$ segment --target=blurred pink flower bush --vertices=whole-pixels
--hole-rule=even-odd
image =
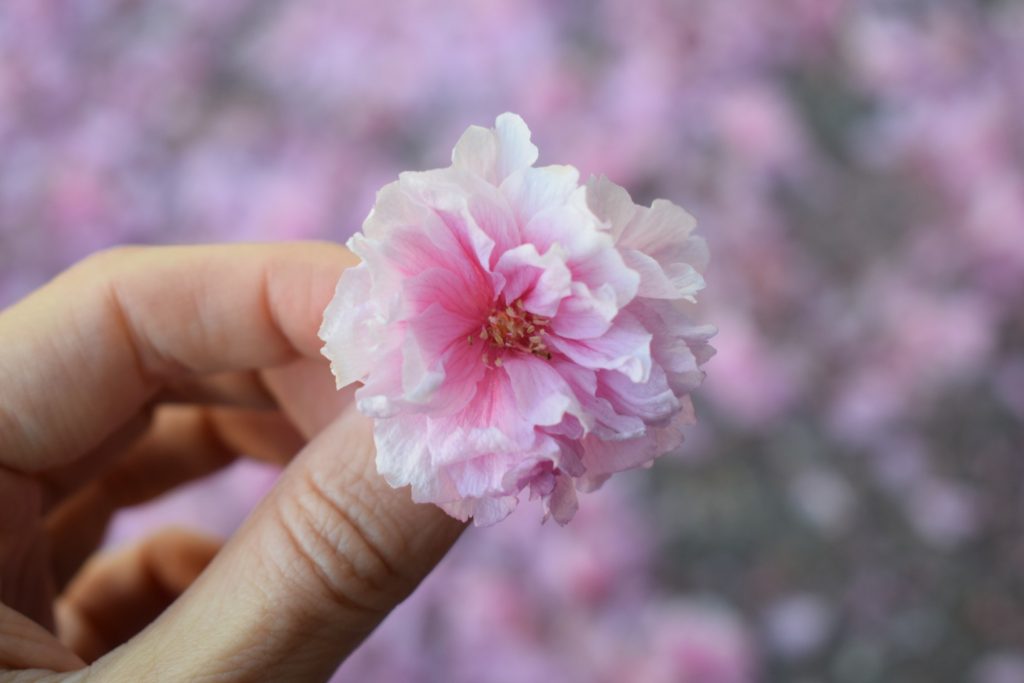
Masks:
[[[623,494],[649,534],[641,551],[626,533],[610,536],[590,555],[574,543],[602,490],[566,533],[546,524],[535,548],[536,516],[518,514],[492,532],[465,538],[457,562],[506,548],[506,558],[532,557],[524,577],[483,566],[463,585],[481,598],[478,613],[431,597],[450,577],[446,569],[372,640],[349,669],[379,679],[389,665],[446,681],[482,665],[468,647],[475,623],[496,624],[488,647],[501,646],[523,680],[570,680],[584,654],[609,652],[626,662],[625,642],[608,644],[616,628],[643,634],[663,598],[713,593],[728,603],[754,641],[751,680],[1016,680],[1024,660],[1020,505],[1024,483],[1024,378],[1024,118],[1024,5],[1014,0],[873,2],[842,0],[643,0],[364,3],[355,0],[178,2],[7,0],[0,12],[0,301],[10,301],[92,249],[119,242],[177,242],[317,236],[344,241],[373,205],[374,192],[402,169],[437,167],[465,126],[511,109],[525,115],[546,158],[574,160],[583,174],[605,173],[642,203],[667,195],[694,211],[715,255],[714,284],[704,294],[702,317],[720,324],[719,353],[695,407],[700,417],[683,459],[662,459]],[[614,592],[601,568],[605,559],[631,567],[632,608],[602,604],[614,628],[555,598],[565,620],[531,597],[545,573],[580,601]],[[697,608],[678,632],[716,631],[721,620]],[[431,623],[453,624],[461,618],[481,620],[446,629],[444,648],[422,645]],[[637,651],[661,662],[652,639]],[[580,579],[555,578],[580,566]]]
[[[545,683],[553,678],[568,683],[743,683],[753,680],[755,656],[748,632],[730,610],[706,601],[667,599],[651,589],[648,572],[653,546],[646,523],[626,489],[614,482],[588,498],[570,527],[539,526],[530,515],[513,515],[507,522],[483,533],[473,530],[416,593],[394,613],[335,677],[337,683],[375,679],[458,683],[485,680],[497,683]],[[451,609],[452,595],[457,595],[461,608]],[[423,665],[436,661],[437,670]]]

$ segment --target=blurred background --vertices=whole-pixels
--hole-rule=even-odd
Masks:
[[[585,173],[605,173],[643,202],[666,196],[694,212],[714,250],[702,317],[721,328],[706,384],[696,397],[699,420],[682,450],[587,497],[571,526],[539,525],[540,510],[529,504],[496,528],[470,531],[421,591],[399,609],[338,674],[337,681],[651,683],[1024,681],[1024,98],[1024,3],[1015,1],[671,0],[278,1],[274,0],[4,0],[0,13],[0,306],[10,303],[84,255],[107,245],[322,238],[342,241],[361,224],[378,188],[404,170],[445,166],[460,131],[509,109],[526,117],[545,163],[574,163]],[[243,462],[188,490],[120,516],[107,542],[116,545],[168,523],[191,524],[226,535],[273,481],[276,472]]]

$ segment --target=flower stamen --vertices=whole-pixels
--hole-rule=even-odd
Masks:
[[[491,367],[492,359],[489,352],[493,349],[496,354],[493,360],[494,366],[500,367],[502,363],[501,353],[507,351],[517,351],[537,356],[549,361],[552,355],[544,342],[544,336],[550,320],[527,311],[521,299],[517,299],[512,305],[498,306],[487,318],[479,334],[480,339],[489,342],[491,348],[484,352],[482,359],[486,366]],[[470,345],[474,342],[471,334],[467,339]]]

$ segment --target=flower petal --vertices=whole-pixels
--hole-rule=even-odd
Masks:
[[[606,398],[598,395],[598,383],[597,372],[565,361],[555,361],[556,366],[560,374],[571,387],[590,419],[588,423],[589,430],[605,440],[622,440],[643,435],[646,430],[646,424],[640,417],[620,414]],[[582,433],[575,438],[582,438]]]
[[[512,210],[504,196],[496,190],[473,194],[468,201],[468,211],[478,227],[485,234],[495,243],[489,259],[489,265],[493,268],[496,261],[502,254],[520,244],[521,240],[520,230]]]
[[[630,313],[623,311],[616,318],[614,323],[607,333],[595,339],[583,340],[567,339],[553,334],[547,338],[548,344],[574,362],[591,369],[618,370],[634,381],[639,382],[646,381],[650,374],[651,367],[650,344],[652,336]]]
[[[376,449],[376,464],[378,472],[395,488],[411,485],[414,496],[419,495],[429,500],[443,495],[437,490],[438,482],[429,466],[429,452],[421,435],[426,426],[426,417],[418,415],[403,415],[399,417],[374,420],[374,438]]]
[[[331,367],[338,388],[363,379],[373,368],[386,332],[383,325],[384,321],[378,311],[378,302],[371,297],[372,280],[369,268],[364,262],[346,270],[338,282],[335,295],[325,312],[318,336],[326,343],[321,352],[331,361]]]
[[[704,288],[704,281],[701,273],[707,265],[708,255],[707,245],[702,238],[691,235],[697,221],[682,208],[665,200],[656,200],[650,209],[640,209],[623,231],[617,243],[628,265],[641,274],[640,296],[667,299],[681,298],[694,301],[697,292]]]
[[[617,307],[623,307],[636,296],[640,278],[638,274],[627,266],[609,234],[599,229],[596,219],[589,211],[582,211],[572,206],[559,206],[545,209],[537,213],[523,229],[523,237],[543,251],[556,244],[562,248],[575,280],[592,288],[609,287],[614,291]]]
[[[505,113],[497,117],[494,129],[488,129],[477,126],[470,126],[456,144],[452,156],[452,162],[454,167],[472,172],[497,186],[511,174],[531,166],[535,163],[538,157],[538,148],[532,144],[530,130],[521,117],[511,113]]]
[[[637,250],[629,249],[622,252],[625,263],[640,275],[638,295],[642,297],[661,299],[684,299],[696,303],[696,294],[706,286],[702,276],[691,264],[684,262],[675,262],[664,266],[653,258]]]
[[[556,478],[554,489],[545,502],[546,513],[560,525],[565,525],[573,518],[578,509],[578,502],[575,488],[571,478],[563,474]]]
[[[584,460],[588,473],[580,479],[581,490],[594,490],[602,484],[607,475],[633,468],[644,466],[657,457],[675,450],[682,444],[684,438],[682,427],[686,422],[687,413],[682,412],[666,426],[652,428],[642,437],[621,441],[607,441],[590,434],[582,441],[585,451]]]
[[[581,419],[585,417],[572,389],[566,381],[549,362],[535,357],[519,355],[511,355],[505,358],[503,366],[509,378],[517,409],[524,419],[538,427],[558,425],[567,413],[571,413]]]
[[[578,187],[579,172],[574,167],[565,165],[553,165],[539,168],[527,168],[511,174],[501,184],[500,189],[507,198],[521,226],[526,225],[536,214],[545,209],[564,206]]]
[[[664,420],[679,410],[679,401],[668,385],[664,371],[660,365],[654,365],[647,380],[640,382],[632,381],[622,373],[611,371],[597,371],[598,396],[608,400],[614,410],[621,415],[635,416],[650,425]]]
[[[475,338],[480,322],[451,313],[436,303],[408,323],[409,334],[429,360],[443,371],[444,381],[431,396],[433,405],[429,409],[430,415],[447,415],[461,410],[476,394],[478,383],[487,369],[483,361],[483,345]]]
[[[446,319],[456,319],[466,322],[470,328],[479,328],[489,311],[492,301],[489,287],[475,286],[473,282],[467,282],[462,274],[443,267],[433,266],[405,280],[402,289],[403,301],[407,305],[402,317],[415,316],[434,306],[443,309],[442,316]],[[460,332],[465,335],[465,329]]]
[[[653,202],[650,209],[639,211],[633,220],[624,229],[617,243],[621,248],[634,249],[655,256],[664,250],[676,248],[680,245],[685,244],[696,226],[696,219],[681,207],[666,200],[658,199]]]
[[[524,244],[503,254],[495,266],[495,272],[503,275],[503,286],[500,292],[504,297],[506,303],[510,304],[518,299],[522,299],[526,309],[537,315],[550,317],[555,314],[561,301],[570,294],[571,274],[564,261],[564,256],[559,248],[553,247],[541,256],[533,244]]]
[[[532,424],[525,420],[518,411],[508,374],[502,368],[488,368],[477,383],[475,399],[467,404],[457,413],[431,419],[424,437],[428,442],[436,464],[446,464],[471,458],[479,454],[496,453],[521,453],[530,451],[537,445],[537,435]]]
[[[614,239],[618,240],[622,232],[633,218],[637,208],[626,190],[603,176],[591,177],[586,185],[586,203],[595,216],[604,223]]]
[[[515,508],[518,502],[516,496],[501,496],[499,497],[469,498],[440,505],[445,512],[453,517],[462,521],[467,521],[471,516],[476,527],[483,527],[492,525],[506,518]]]
[[[593,293],[585,283],[573,282],[571,286],[572,295],[563,299],[560,304],[557,312],[551,321],[551,330],[561,337],[568,339],[589,339],[601,336],[607,332],[619,311],[615,301],[615,294],[610,286],[604,285]]]
[[[714,326],[694,324],[678,306],[670,301],[642,299],[632,303],[629,309],[653,335],[651,347],[652,357],[665,371],[671,388],[680,396],[698,387],[706,374],[699,368],[714,355],[714,350],[708,342],[716,333]]]

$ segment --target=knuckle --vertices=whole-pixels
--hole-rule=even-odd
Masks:
[[[283,498],[278,510],[279,521],[286,542],[291,546],[293,566],[288,570],[302,572],[334,606],[377,616],[385,614],[413,588],[413,582],[399,570],[392,558],[399,542],[372,506],[351,496],[340,497],[331,494],[310,475],[305,475],[297,493]]]

